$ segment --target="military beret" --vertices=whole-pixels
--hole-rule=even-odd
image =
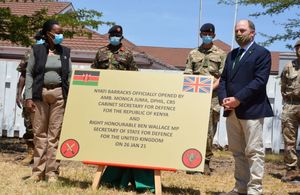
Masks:
[[[122,36],[123,32],[122,27],[119,25],[115,25],[111,27],[108,32],[112,37],[112,35],[117,36]]]
[[[295,43],[294,48],[298,46],[300,46],[300,40],[299,40]]]
[[[209,23],[206,23],[202,25],[200,29],[201,32],[211,32],[215,33],[215,28],[213,24]]]

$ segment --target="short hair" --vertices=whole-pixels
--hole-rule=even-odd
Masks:
[[[43,25],[42,30],[42,34],[44,35],[48,34],[46,33],[51,31],[53,26],[55,25],[59,25],[58,21],[54,20],[47,20]]]
[[[237,23],[239,23],[241,21],[247,21],[248,23],[249,28],[254,31],[255,31],[255,27],[254,23],[250,20],[246,19],[241,19],[243,20],[239,20],[235,25],[236,28]]]
[[[254,31],[255,31],[255,27],[254,23],[250,20],[246,20],[248,21],[249,28]]]

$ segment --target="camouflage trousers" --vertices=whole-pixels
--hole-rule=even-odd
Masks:
[[[23,105],[22,115],[24,119],[24,125],[26,129],[26,131],[24,135],[23,134],[23,139],[25,139],[27,141],[33,142],[33,133],[31,119],[31,114]]]
[[[219,120],[220,114],[221,113],[211,108],[210,111],[209,123],[208,130],[207,140],[206,151],[206,153],[205,160],[208,164],[211,159],[213,155],[212,149],[213,147],[213,139],[215,135],[217,129],[217,125]]]
[[[296,147],[298,133],[298,129],[300,122],[300,104],[296,105],[290,104],[285,104],[283,107],[281,122],[282,122],[282,131],[284,142],[284,162],[288,169],[297,167],[298,160],[297,156]]]

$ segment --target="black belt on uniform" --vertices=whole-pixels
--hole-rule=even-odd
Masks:
[[[56,83],[58,84],[47,84],[43,86],[44,88],[49,89],[54,89],[62,86],[61,83]]]

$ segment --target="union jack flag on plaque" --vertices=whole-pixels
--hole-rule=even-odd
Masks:
[[[183,87],[183,91],[186,92],[203,93],[210,93],[211,91],[211,78],[203,77],[197,77],[189,76],[185,76],[184,78]]]

